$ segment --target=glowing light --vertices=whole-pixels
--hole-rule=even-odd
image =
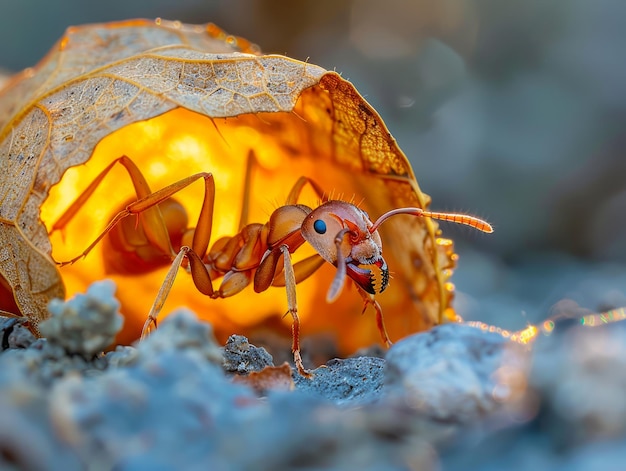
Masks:
[[[442,238],[437,238],[436,241],[437,244],[446,247],[451,247],[453,243],[451,240]]]
[[[147,166],[148,174],[148,175],[155,178],[164,176],[168,171],[167,167],[163,162],[159,161],[155,161],[155,162],[150,163],[148,167]]]
[[[567,317],[562,315],[558,315],[551,319],[546,320],[537,326],[533,325],[529,325],[525,328],[519,331],[512,333],[506,330],[477,321],[470,321],[465,324],[481,329],[486,332],[497,333],[513,341],[523,344],[531,344],[537,338],[540,333],[544,335],[551,335],[557,325],[556,320]],[[581,325],[587,327],[595,327],[608,324],[619,321],[626,320],[626,307],[608,311],[603,313],[597,313],[584,316],[577,319]]]
[[[194,162],[207,157],[208,151],[206,144],[193,134],[181,134],[183,135],[177,136],[170,141],[165,149],[167,154],[175,156],[177,161],[184,163],[189,161]]]
[[[177,109],[153,119],[124,127],[102,140],[87,163],[68,170],[42,207],[42,219],[49,229],[65,210],[113,159],[122,155],[130,157],[142,171],[153,192],[197,172],[211,172],[215,177],[216,191],[212,244],[221,236],[231,236],[237,234],[243,203],[243,185],[248,153],[253,146],[258,161],[252,173],[250,210],[247,222],[267,223],[272,210],[283,204],[292,186],[300,176],[306,175],[321,183],[326,192],[339,191],[348,195],[367,195],[375,178],[338,169],[335,162],[299,151],[306,143],[300,142],[302,120],[294,114],[283,116],[278,124],[265,134],[254,127],[276,117],[245,116],[214,121],[186,110]],[[258,295],[249,287],[232,298],[212,300],[200,294],[188,273],[181,269],[162,312],[164,316],[179,306],[188,307],[212,323],[219,339],[223,342],[233,331],[249,335],[256,329],[283,329],[284,336],[290,338],[291,318],[285,316],[287,302],[284,288],[271,288]],[[335,273],[335,267],[327,264],[297,287],[297,298],[303,336],[319,332],[334,334],[342,351],[347,353],[380,340],[371,309],[362,317],[362,298],[352,289],[345,289],[330,311],[324,300]],[[168,266],[140,275],[125,275],[106,273],[103,259],[120,255],[106,251],[100,243],[86,258],[61,269],[68,297],[84,291],[93,280],[111,278],[118,283],[118,295],[126,318],[124,336],[118,340],[124,343],[136,338],[167,272]],[[62,233],[56,232],[51,235],[54,260],[64,261],[75,257],[99,235],[110,218],[134,196],[133,186],[125,168],[116,165]],[[407,295],[405,284],[393,281],[379,300],[385,313],[388,330],[393,340],[424,328],[424,317],[396,314],[411,312],[413,300]],[[175,198],[185,207],[192,227],[196,225],[203,197],[202,184],[198,181],[176,194]],[[307,185],[299,202],[314,207],[320,198]],[[378,194],[376,198],[365,200],[362,206],[371,214],[382,212],[371,207],[383,201]],[[306,245],[293,254],[294,263],[312,253],[312,248]],[[390,266],[401,267],[401,262],[389,248],[385,255]],[[448,308],[448,317],[453,318],[455,312]],[[216,279],[213,287],[218,287],[222,279]],[[432,294],[440,299],[435,285]],[[445,288],[449,292],[454,287],[449,283]]]
[[[527,344],[535,340],[538,333],[537,327],[533,325],[529,325],[529,326],[522,330],[516,333],[518,337],[520,343]]]
[[[478,328],[485,332],[501,334],[504,338],[508,338],[513,341],[524,344],[527,344],[533,341],[539,331],[535,326],[531,325],[520,331],[512,333],[508,330],[502,328],[477,321],[468,321],[466,324],[472,327]]]
[[[548,320],[543,322],[542,331],[546,334],[550,334],[554,329],[555,325],[554,321],[550,320]]]
[[[580,322],[582,326],[592,327],[601,325],[608,324],[626,319],[626,308],[619,308],[602,313],[592,314],[584,316],[580,318]]]

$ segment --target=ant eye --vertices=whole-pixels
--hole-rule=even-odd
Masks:
[[[319,234],[323,234],[327,231],[326,223],[322,220],[319,219],[314,222],[313,227],[315,231]]]

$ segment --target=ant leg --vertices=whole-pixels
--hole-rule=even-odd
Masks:
[[[357,286],[359,294],[360,294],[364,302],[363,310],[362,313],[364,313],[368,305],[372,305],[376,312],[376,324],[381,336],[381,338],[386,347],[390,347],[392,344],[391,340],[390,340],[385,326],[382,308],[379,303],[375,300],[374,295],[366,292],[361,288]]]
[[[138,200],[147,197],[152,193],[148,184],[144,176],[134,162],[125,154],[111,162],[104,170],[103,169],[82,193],[68,208],[61,216],[51,228],[50,234],[58,230],[63,230],[93,194],[115,164],[119,163],[124,166],[130,178],[135,190]],[[145,211],[142,215],[142,222],[146,235],[151,243],[166,253],[174,255],[174,252],[171,246],[168,232],[162,214],[157,205]]]
[[[175,258],[161,286],[153,304],[150,310],[141,333],[141,340],[147,337],[151,331],[157,328],[157,319],[165,301],[167,298],[172,287],[176,276],[184,258],[190,249],[184,245]]]
[[[297,262],[293,266],[296,284],[298,284],[306,279],[321,267],[326,262],[319,254],[315,254]],[[279,271],[281,272],[276,273],[272,282],[271,285],[275,287],[284,287],[286,284],[284,270]]]
[[[146,196],[130,204],[123,210],[116,214],[103,231],[81,254],[69,261],[65,262],[58,262],[61,266],[73,263],[87,255],[114,226],[122,219],[131,215],[145,214],[146,211],[156,208],[158,204],[162,202],[200,178],[204,178],[205,182],[205,197],[198,225],[194,234],[192,246],[192,250],[206,251],[210,237],[212,224],[212,217],[202,217],[207,214],[212,215],[212,207],[214,199],[214,183],[212,175],[209,173],[202,172],[183,179]],[[168,246],[170,245],[167,231],[164,226]],[[149,229],[155,229],[155,225],[149,225]],[[164,224],[159,212],[161,219],[161,223]]]
[[[294,356],[294,363],[299,373],[304,377],[311,378],[312,374],[304,368],[300,352],[300,346],[299,342],[300,332],[300,324],[297,312],[296,289],[296,283],[295,276],[288,248],[285,244],[280,247],[284,260],[284,269],[286,284],[286,289],[288,305],[288,309],[293,319],[292,328],[292,352]]]
[[[256,156],[253,150],[250,150],[248,154],[246,166],[244,185],[243,203],[239,226],[240,231],[247,223],[249,210],[252,174],[254,167],[257,162]],[[319,198],[324,202],[328,201],[328,199],[324,194],[323,189],[315,181],[308,177],[301,176],[296,182],[290,191],[286,201],[285,205],[293,205],[297,204],[298,199],[305,185],[309,183]]]
[[[298,199],[306,183],[309,183],[322,202],[327,202],[328,199],[321,187],[313,180],[308,177],[301,176],[296,182],[292,188],[288,196],[285,205],[293,205],[297,204]]]
[[[185,257],[190,261],[190,267],[192,278],[197,289],[203,294],[210,296],[213,294],[212,282],[205,266],[200,258],[192,249],[187,246],[183,246],[175,258],[161,286],[153,304],[150,310],[141,333],[141,339],[146,338],[151,331],[157,328],[157,322],[158,316],[170,292],[176,277]]]
[[[141,338],[145,338],[151,330],[157,326],[157,319],[162,307],[170,292],[177,273],[186,257],[189,262],[189,269],[195,286],[203,294],[209,296],[213,295],[212,281],[206,267],[201,258],[206,252],[211,238],[215,191],[214,179],[211,173],[200,173],[177,182],[154,193],[148,198],[133,203],[138,211],[148,205],[155,204],[170,197],[193,182],[202,177],[205,181],[204,199],[193,236],[191,248],[183,246],[174,260],[158,293],[142,330]],[[130,210],[131,204],[125,209]]]
[[[350,233],[350,228],[343,228],[336,236],[334,240],[337,255],[336,266],[337,270],[326,297],[326,301],[330,303],[334,302],[341,293],[346,280],[346,263],[345,258],[341,249],[341,245],[345,236]]]

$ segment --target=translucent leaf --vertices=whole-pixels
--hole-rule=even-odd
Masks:
[[[122,343],[135,339],[167,271],[167,267],[146,274],[107,274],[103,260],[110,257],[106,240],[76,264],[58,269],[53,260],[69,260],[83,251],[99,234],[113,214],[134,197],[132,185],[124,169],[115,167],[65,230],[48,234],[60,215],[113,159],[126,154],[139,166],[153,191],[199,171],[213,172],[217,190],[213,239],[238,233],[248,153],[252,148],[258,160],[252,170],[249,222],[267,223],[270,213],[284,203],[292,185],[302,174],[314,179],[331,197],[354,201],[374,219],[387,210],[402,206],[426,207],[431,199],[421,192],[407,160],[379,116],[346,79],[317,66],[276,55],[263,55],[246,40],[229,36],[213,25],[193,26],[170,22],[138,20],[70,28],[39,65],[14,77],[0,94],[0,308],[28,318],[34,327],[47,316],[46,305],[50,299],[83,292],[91,282],[107,277],[115,279],[126,320]],[[392,341],[452,316],[450,275],[455,259],[451,242],[437,237],[437,226],[431,220],[399,215],[381,226],[384,254],[393,276],[389,288],[378,296]],[[290,318],[281,320],[287,309],[284,288],[272,288],[258,295],[249,288],[232,298],[212,300],[196,292],[189,274],[179,273],[163,312],[185,304],[213,323],[217,334],[223,339],[235,332],[250,336],[269,327],[289,335]],[[348,289],[330,306],[324,300],[335,269],[328,264],[296,288],[303,335],[332,332],[345,353],[380,340],[372,311],[361,317],[362,300],[354,289]],[[203,194],[202,185],[198,182],[175,197],[186,207],[191,226],[195,226]],[[319,198],[309,189],[303,192],[302,203],[315,207]],[[312,254],[305,246],[294,254],[294,261]]]

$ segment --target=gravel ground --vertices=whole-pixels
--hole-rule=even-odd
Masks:
[[[626,415],[626,401],[622,393],[626,384],[626,330],[618,324],[594,329],[567,325],[537,342],[533,352],[496,334],[462,324],[449,324],[401,340],[387,352],[386,358],[360,357],[333,360],[315,370],[311,381],[300,377],[289,368],[274,366],[272,357],[264,349],[249,344],[245,337],[233,335],[224,348],[215,343],[210,325],[199,322],[191,312],[180,311],[167,318],[153,335],[133,346],[102,353],[122,324],[112,282],[94,283],[86,295],[50,305],[51,318],[41,326],[47,338],[35,339],[20,323],[9,319],[0,324],[3,350],[0,365],[0,469],[123,470],[148,469],[215,469],[219,470],[334,469],[396,470],[413,469],[589,469],[590,464],[623,462]]]

